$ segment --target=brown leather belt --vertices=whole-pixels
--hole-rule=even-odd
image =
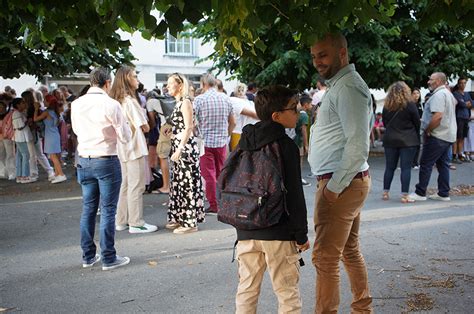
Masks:
[[[331,179],[333,174],[334,173],[327,173],[325,174],[316,176],[317,181],[318,181],[325,179]],[[360,172],[355,175],[354,178],[354,179],[358,178],[362,178],[368,176],[369,174],[369,170],[365,170],[365,171]]]

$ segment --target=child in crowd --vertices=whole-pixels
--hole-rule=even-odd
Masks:
[[[14,130],[14,139],[16,143],[17,152],[16,157],[16,183],[30,183],[36,181],[38,177],[30,177],[30,166],[29,162],[30,156],[27,143],[33,141],[33,137],[29,127],[28,127],[26,115],[27,103],[21,98],[15,98],[12,103],[12,105],[15,110],[12,117],[12,123]]]
[[[304,93],[300,98],[300,103],[298,107],[299,111],[299,115],[298,120],[296,124],[294,141],[297,145],[299,149],[300,159],[300,164],[302,167],[304,157],[308,152],[308,131],[309,117],[307,111],[311,110],[312,104],[312,100],[310,96]],[[301,182],[304,187],[311,186],[311,184],[302,178]]]
[[[379,111],[376,115],[375,123],[374,124],[373,129],[375,132],[376,137],[379,142],[381,142],[383,139],[383,134],[385,131],[385,127],[383,123],[382,117],[382,113],[380,112]]]
[[[248,151],[255,151],[276,140],[279,144],[283,166],[283,173],[284,183],[287,190],[286,200],[288,215],[283,214],[278,224],[267,228],[254,230],[237,230],[237,257],[239,264],[239,283],[236,298],[236,313],[256,313],[257,304],[264,271],[268,268],[274,291],[277,296],[279,304],[279,313],[300,313],[302,305],[298,286],[299,278],[299,251],[305,251],[310,247],[307,235],[307,214],[304,195],[301,183],[301,173],[299,153],[297,145],[285,134],[285,128],[295,128],[298,117],[298,99],[297,92],[282,86],[273,86],[260,90],[255,99],[255,106],[257,114],[261,121],[254,125],[248,125],[244,128],[239,144],[241,150]]]

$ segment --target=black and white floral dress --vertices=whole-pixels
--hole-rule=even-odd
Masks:
[[[184,227],[197,227],[197,223],[204,222],[205,217],[204,206],[204,196],[199,164],[200,160],[198,146],[192,134],[182,150],[180,159],[176,162],[172,162],[172,175],[168,213],[168,221],[171,223],[178,223]],[[170,117],[173,137],[171,141],[171,147],[170,156],[176,151],[181,140],[175,136],[184,131],[185,127],[183,115],[181,111],[182,101],[178,101]]]

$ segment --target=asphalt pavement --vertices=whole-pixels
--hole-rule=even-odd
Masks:
[[[35,313],[127,313],[144,312],[167,313],[232,313],[238,278],[236,262],[231,263],[235,232],[233,228],[217,221],[215,216],[208,216],[196,234],[176,235],[165,229],[167,196],[154,194],[145,195],[144,220],[159,226],[159,231],[151,234],[131,234],[125,231],[116,233],[116,247],[118,254],[132,258],[130,265],[110,271],[102,271],[100,266],[82,269],[79,241],[79,220],[81,212],[81,191],[73,176],[73,170],[69,167],[66,172],[70,178],[67,182],[55,185],[49,183],[42,172],[40,181],[29,184],[18,184],[5,180],[0,181],[0,311]],[[474,308],[474,227],[474,195],[453,195],[450,202],[430,201],[402,205],[399,200],[400,189],[399,170],[395,173],[390,201],[381,201],[384,157],[371,157],[369,161],[372,180],[372,189],[362,213],[361,235],[361,248],[367,263],[375,313],[423,312],[428,313],[472,313]],[[309,251],[302,254],[307,266],[301,268],[300,289],[303,301],[303,313],[312,313],[315,305],[315,272]],[[456,194],[463,194],[458,187],[474,185],[474,163],[460,165],[451,174],[451,185]],[[258,313],[277,313],[277,303],[267,274],[263,282]],[[310,241],[314,241],[313,220],[316,179],[304,178],[313,184],[304,188],[307,203]],[[351,292],[347,277],[341,263],[341,300],[340,313],[350,313]],[[412,170],[411,192],[418,180],[418,170]],[[429,186],[436,189],[437,173],[435,169]],[[305,164],[303,171],[304,177],[309,171]]]

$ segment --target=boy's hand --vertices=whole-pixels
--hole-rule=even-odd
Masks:
[[[309,240],[304,244],[300,245],[298,244],[296,245],[299,251],[303,252],[309,249],[310,247],[310,245]]]

